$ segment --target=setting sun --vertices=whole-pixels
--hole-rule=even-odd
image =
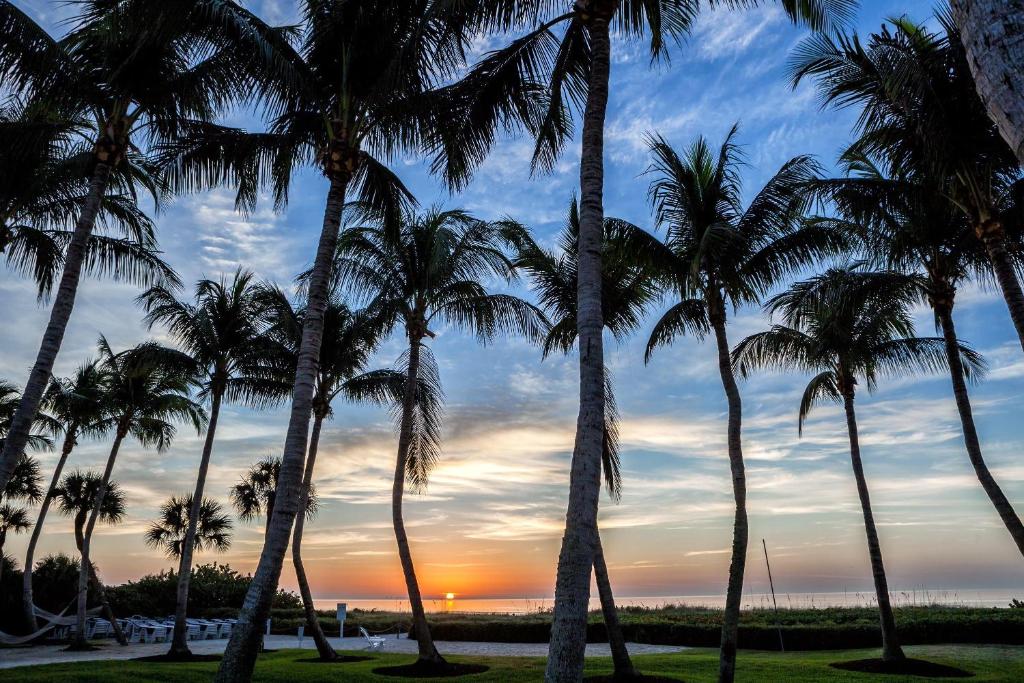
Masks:
[[[455,598],[455,594],[451,592],[447,592],[449,593],[446,593],[446,600],[454,600]]]

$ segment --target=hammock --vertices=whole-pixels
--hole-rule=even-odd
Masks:
[[[60,626],[69,626],[77,623],[77,616],[64,616],[67,611],[77,602],[77,598],[71,601],[58,616],[37,606],[33,606],[36,615],[46,620],[46,625],[33,633],[22,636],[13,636],[0,631],[0,644],[7,645],[20,645],[31,641],[43,635],[54,628]],[[102,606],[87,610],[87,615],[96,615],[102,611]]]

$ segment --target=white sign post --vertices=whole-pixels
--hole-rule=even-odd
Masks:
[[[339,637],[344,637],[344,622],[346,618],[347,614],[347,603],[337,603],[336,607],[337,609],[337,619],[339,622]]]

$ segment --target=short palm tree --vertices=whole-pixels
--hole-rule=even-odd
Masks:
[[[447,325],[472,333],[483,344],[502,334],[521,334],[538,341],[549,327],[541,310],[513,295],[489,293],[481,282],[492,277],[510,282],[515,276],[514,264],[504,250],[522,241],[521,229],[514,225],[489,223],[475,219],[463,211],[430,211],[423,213],[403,212],[394,223],[386,218],[378,224],[349,230],[341,243],[335,267],[340,283],[358,298],[366,300],[372,313],[390,322],[390,326],[403,325],[408,345],[404,358],[407,373],[402,398],[399,439],[392,493],[392,516],[399,553],[413,613],[413,623],[418,642],[419,661],[425,668],[445,662],[434,645],[426,619],[403,518],[402,507],[406,480],[417,490],[425,486],[440,451],[440,386],[437,368],[425,341],[436,336],[432,326]],[[427,401],[430,387],[437,399]]]
[[[0,505],[0,558],[5,557],[3,553],[3,549],[7,536],[8,532],[16,534],[24,533],[32,526],[26,509],[12,506],[10,503],[4,503]]]
[[[73,308],[79,280],[89,253],[89,241],[114,175],[132,175],[126,168],[145,166],[134,162],[145,143],[159,144],[188,134],[187,122],[195,120],[209,121],[231,104],[250,97],[258,84],[279,68],[274,45],[286,42],[286,33],[269,27],[232,0],[182,0],[171,5],[153,0],[78,3],[69,33],[57,40],[9,1],[0,0],[0,73],[6,92],[23,99],[31,109],[53,118],[86,154],[84,162],[89,178],[62,260],[63,269],[49,320],[11,430],[11,436],[0,455],[0,487],[5,483],[24,444],[48,383]],[[36,159],[50,151],[60,154],[65,145],[47,146],[31,153]],[[35,182],[19,185],[28,195],[39,190]],[[146,189],[161,195],[161,184],[151,184]],[[22,142],[39,141],[33,135]]]
[[[329,300],[324,315],[324,324],[313,399],[313,422],[304,470],[300,502],[303,507],[307,504],[308,492],[313,485],[313,475],[324,420],[333,415],[332,403],[337,399],[355,402],[393,403],[400,399],[405,379],[404,374],[394,370],[380,370],[364,372],[365,367],[387,329],[386,321],[363,312],[350,310],[335,293]],[[280,376],[279,384],[284,395],[290,391],[300,350],[305,309],[293,307],[286,294],[276,287],[266,287],[263,295],[268,307],[269,328],[266,335],[278,352],[277,369],[271,374]],[[335,660],[338,656],[324,634],[319,622],[301,555],[301,546],[305,517],[297,515],[292,538],[292,561],[306,616],[307,630],[312,636],[322,660]]]
[[[92,534],[103,506],[111,475],[124,438],[133,437],[144,447],[154,447],[160,453],[169,447],[177,431],[174,422],[183,421],[190,423],[198,432],[205,426],[206,417],[201,405],[190,398],[191,391],[195,388],[198,369],[191,357],[181,352],[149,342],[115,354],[104,337],[98,341],[100,367],[107,377],[105,400],[108,406],[107,422],[114,433],[114,438],[84,532],[82,547],[82,568],[80,572],[77,617],[78,628],[71,647],[85,647],[86,598]]]
[[[240,481],[230,489],[230,500],[240,519],[247,522],[265,516],[265,536],[270,533],[270,524],[278,498],[282,466],[281,457],[267,457],[253,464]],[[318,509],[318,503],[314,488],[311,488],[306,505],[306,517],[313,517]]]
[[[72,518],[76,546],[81,555],[85,546],[86,534],[86,526],[97,501],[97,495],[103,485],[102,477],[94,472],[74,471],[66,475],[53,493],[62,514]],[[125,498],[117,482],[110,480],[105,487],[106,491],[99,508],[98,520],[106,524],[113,525],[120,523],[125,515]],[[126,641],[111,608],[94,563],[88,562],[87,566],[87,576],[100,600],[104,617],[114,625],[116,638],[124,645]],[[80,563],[78,570],[80,576],[82,571]]]
[[[22,500],[33,504],[39,501],[43,495],[41,484],[42,478],[38,462],[34,457],[25,455],[19,462],[6,486],[0,493],[0,500]]]
[[[152,287],[138,298],[146,312],[145,322],[151,327],[157,324],[163,325],[202,371],[199,398],[210,404],[209,419],[194,491],[189,498],[196,507],[184,518],[189,524],[181,553],[173,556],[179,561],[175,627],[169,654],[178,658],[192,655],[187,644],[187,610],[193,551],[199,547],[192,539],[197,533],[197,524],[203,521],[199,503],[206,504],[203,493],[210,464],[222,401],[241,402],[258,407],[266,403],[275,387],[260,375],[258,368],[263,345],[264,308],[251,272],[238,269],[231,280],[200,280],[196,285],[193,302],[180,301],[166,287]]]
[[[639,246],[646,254],[656,239],[639,228],[619,219],[605,218],[602,266],[602,317],[605,327],[618,339],[624,339],[641,324],[646,308],[659,297],[659,289],[651,268],[635,256]],[[518,249],[517,268],[528,274],[542,308],[553,323],[543,342],[544,355],[556,350],[568,354],[575,346],[577,331],[576,287],[578,263],[579,211],[573,199],[558,244],[561,254],[551,253],[528,240]],[[619,621],[599,533],[594,558],[594,573],[611,648],[616,677],[623,679],[636,676]],[[608,493],[615,501],[621,497],[621,481],[615,403],[609,374],[605,390],[605,430],[602,468]]]
[[[8,381],[0,379],[0,448],[6,443],[14,418],[21,400],[17,387]],[[52,447],[52,440],[47,436],[47,432],[52,432],[54,425],[50,417],[44,413],[37,413],[33,426],[33,430],[29,434],[25,447],[34,450],[44,450]],[[20,457],[15,465],[15,471],[19,467],[23,467]],[[24,456],[25,450],[23,449],[20,455]],[[10,478],[15,479],[13,471]],[[10,484],[4,484],[4,490]]]
[[[23,453],[5,487],[0,490],[0,558],[4,558],[3,549],[8,531],[17,534],[27,531],[30,525],[27,509],[12,505],[11,501],[23,501],[34,504],[42,498],[40,467],[36,459]],[[18,401],[17,389],[12,385],[0,379],[0,443],[4,440]],[[32,434],[29,447],[48,448],[51,441],[43,434]],[[52,427],[52,423],[47,416],[40,415],[37,419],[37,423]]]
[[[925,177],[906,178],[891,174],[869,157],[846,158],[847,177],[818,181],[817,190],[838,208],[840,216],[864,242],[870,257],[883,267],[908,273],[921,273],[923,288],[945,342],[946,356],[968,456],[982,486],[1021,553],[1024,554],[1024,524],[985,463],[968,390],[969,374],[961,363],[953,314],[958,290],[972,275],[986,276],[987,254],[975,236],[967,219],[936,187],[924,184]]]
[[[778,368],[817,373],[806,387],[799,408],[799,430],[813,407],[825,400],[843,404],[845,411],[853,470],[863,515],[881,623],[884,661],[900,660],[904,657],[898,638],[880,546],[861,457],[855,406],[856,388],[861,381],[872,392],[879,378],[940,371],[946,367],[944,339],[915,337],[909,306],[921,298],[918,279],[894,272],[870,272],[854,267],[833,269],[799,284],[769,300],[765,308],[781,315],[785,323],[744,339],[732,353],[734,365],[744,377],[756,368]],[[975,372],[981,371],[981,359],[972,351],[960,346],[961,361]]]
[[[173,186],[189,190],[227,183],[237,187],[240,206],[251,206],[262,183],[272,185],[278,206],[286,203],[293,170],[306,165],[322,171],[328,181],[321,232],[308,282],[305,325],[295,377],[290,420],[284,449],[281,496],[274,533],[268,535],[242,615],[218,672],[218,681],[249,680],[254,665],[260,627],[269,611],[299,504],[323,317],[330,294],[330,275],[346,199],[352,196],[392,214],[412,196],[385,164],[396,156],[421,149],[443,121],[426,93],[437,84],[452,78],[462,62],[463,35],[453,21],[461,15],[444,3],[429,1],[368,0],[356,3],[327,0],[302,0],[302,43],[291,55],[292,78],[262,92],[269,120],[269,132],[256,134],[212,125],[196,125],[194,142],[166,148],[167,156],[174,160]]]
[[[44,409],[52,418],[55,424],[63,434],[61,451],[48,488],[42,500],[35,525],[26,552],[23,581],[23,605],[31,633],[37,629],[32,588],[32,575],[34,564],[34,553],[40,537],[50,504],[60,481],[68,458],[81,437],[98,438],[104,434],[109,427],[105,399],[106,377],[96,361],[89,361],[78,367],[71,377],[53,379],[43,401]]]
[[[145,535],[146,544],[162,551],[168,558],[177,559],[181,557],[184,545],[190,540],[195,551],[214,550],[221,552],[226,551],[230,546],[232,523],[230,517],[223,513],[220,503],[211,499],[205,499],[199,508],[198,521],[193,524],[190,519],[195,509],[190,495],[179,497],[174,495],[161,506],[159,519],[151,523]]]
[[[851,146],[850,155],[880,155],[902,177],[919,178],[946,198],[965,215],[984,250],[1009,310],[1021,345],[1024,349],[1024,296],[1007,232],[1011,227],[1007,213],[1024,181],[1017,158],[1000,135],[976,92],[961,37],[947,12],[938,15],[938,32],[905,18],[891,22],[863,43],[857,35],[819,36],[809,40],[798,49],[792,66],[793,82],[809,77],[817,78],[823,102],[843,106],[861,106],[858,122],[859,139]]]
[[[545,680],[574,680],[582,676],[592,556],[598,540],[595,533],[600,485],[600,460],[603,449],[604,381],[600,283],[601,279],[600,250],[603,229],[604,131],[611,78],[612,26],[623,37],[634,40],[649,38],[649,52],[653,61],[667,54],[667,42],[680,40],[689,30],[702,4],[697,0],[585,0],[554,2],[548,0],[476,0],[464,4],[473,22],[484,34],[528,32],[488,55],[463,80],[463,114],[446,121],[447,175],[464,178],[465,168],[482,159],[494,138],[485,124],[515,116],[525,118],[536,138],[533,168],[551,169],[566,141],[573,138],[573,113],[582,112],[580,179],[580,258],[579,279],[580,406],[576,442],[570,474],[569,505],[556,584],[555,607]],[[781,0],[788,16],[822,29],[848,14],[855,3],[850,0]],[[534,95],[538,89],[549,94],[546,108],[534,115]],[[753,4],[742,0],[726,0],[720,4],[739,8]]]
[[[719,680],[734,680],[740,607],[748,541],[745,468],[742,451],[742,401],[731,366],[727,326],[728,310],[755,303],[785,276],[817,260],[842,251],[847,245],[842,233],[823,225],[804,226],[806,183],[815,177],[817,164],[804,155],[787,161],[744,208],[741,182],[742,150],[735,144],[736,125],[716,151],[701,137],[681,154],[662,138],[654,135],[649,140],[653,160],[649,171],[654,177],[648,190],[658,224],[667,231],[665,250],[651,252],[668,294],[678,298],[654,326],[644,359],[649,361],[656,347],[670,344],[684,333],[702,339],[711,332],[716,342],[719,371],[728,404],[727,444],[735,507],[732,547],[721,640]]]

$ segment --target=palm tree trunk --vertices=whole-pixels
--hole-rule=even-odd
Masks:
[[[223,393],[215,390],[211,399],[211,410],[195,488],[185,536],[182,543],[179,562],[175,617],[175,621],[172,642],[168,655],[174,657],[190,657],[192,653],[187,644],[187,618],[188,598],[196,533],[202,505],[205,483],[209,467]]]
[[[418,387],[418,374],[421,338],[411,334],[406,382],[403,399],[402,416],[392,494],[392,517],[399,555],[407,587],[413,618],[413,628],[418,642],[418,661],[434,665],[446,662],[434,645],[427,621],[406,531],[402,511],[408,454],[411,442],[413,413]]]
[[[943,332],[955,399],[960,417],[968,456],[982,486],[1020,551],[1024,556],[1024,525],[989,470],[984,460],[975,424],[960,354],[960,350],[953,319],[951,306],[936,306],[936,312]]]
[[[127,639],[121,627],[114,614],[106,594],[104,586],[99,577],[94,563],[90,562],[89,566],[90,580],[96,591],[100,601],[102,610],[103,617],[110,623],[114,632],[115,638],[120,645],[127,645]]]
[[[0,458],[0,491],[6,487],[16,465],[25,449],[32,424],[36,416],[43,394],[51,379],[52,369],[59,350],[74,306],[77,289],[85,259],[89,240],[105,194],[112,168],[108,163],[97,162],[91,178],[89,190],[65,256],[63,273],[51,311],[50,318],[42,339],[36,360],[9,429]]]
[[[883,660],[889,661],[903,659],[904,654],[899,644],[894,615],[890,602],[887,581],[865,476],[860,455],[858,432],[852,391],[844,391],[844,404],[849,435],[852,465],[863,515],[874,582],[879,609],[883,646]]]
[[[276,504],[260,560],[215,679],[219,683],[250,681],[262,639],[263,625],[268,615],[276,589],[299,503],[317,366],[323,331],[323,320],[349,176],[336,174],[331,177],[320,239],[309,283],[307,305],[297,365],[292,405],[283,455]]]
[[[728,404],[728,450],[735,506],[732,550],[720,647],[719,679],[720,683],[730,683],[734,680],[738,639],[738,629],[748,541],[748,524],[746,506],[745,468],[743,459],[741,438],[742,408],[741,398],[732,369],[729,344],[726,331],[724,304],[718,299],[710,317],[715,331],[720,373]]]
[[[265,542],[271,531],[271,524],[273,517],[274,503],[276,495],[274,491],[268,493],[266,506],[265,529]]]
[[[75,445],[78,428],[76,423],[68,426],[63,443],[60,457],[53,474],[50,485],[41,503],[37,519],[27,549],[23,577],[23,606],[30,633],[39,629],[34,609],[32,578],[35,551],[49,507],[61,478],[62,472],[67,460]]]
[[[986,221],[976,228],[976,232],[984,245],[995,276],[1008,307],[1011,319],[1017,332],[1020,343],[1024,351],[1024,292],[1018,279],[1012,258],[1007,249],[1005,231],[997,221]]]
[[[293,564],[303,604],[308,630],[311,633],[322,661],[329,661],[337,659],[338,655],[325,636],[317,616],[301,556],[301,543],[309,492],[318,449],[318,445],[324,416],[315,413],[303,478],[299,509],[295,520],[292,541],[292,552]]]
[[[603,140],[610,74],[609,10],[606,15],[592,17],[587,26],[591,48],[591,67],[586,109],[584,114],[580,171],[581,191],[577,294],[578,308],[577,320],[580,366],[580,404],[570,476],[570,487],[565,529],[558,564],[551,636],[545,678],[548,683],[574,682],[581,679],[583,670],[591,570],[598,541],[597,516],[600,490],[605,408],[604,404],[603,321],[601,306],[601,255],[603,232]]]
[[[1010,311],[1010,317],[1013,321],[1022,350],[1024,348],[1024,292],[1017,277],[1017,270],[1014,266],[1014,261],[1007,249],[1006,229],[996,220],[986,220],[975,227],[975,231],[984,246],[997,283]]]
[[[127,431],[125,425],[119,425],[102,477],[100,487],[94,500],[83,536],[80,550],[81,560],[79,575],[77,602],[77,629],[75,637],[69,649],[88,649],[85,630],[88,590],[88,586],[91,570],[90,552],[92,535],[106,495],[113,467],[117,457],[119,449]]]
[[[104,586],[99,577],[95,564],[90,561],[88,565],[89,581],[100,601],[103,617],[111,624],[117,641],[122,645],[126,645],[127,641],[109,603]],[[82,530],[85,520],[81,518],[76,520],[75,532],[76,544],[80,554],[84,543],[84,534]]]
[[[1024,164],[1024,0],[952,0],[951,7],[966,50],[969,65],[979,94],[986,106],[990,117],[997,125],[1002,136],[1015,152],[1019,160]]]
[[[610,646],[614,669],[613,677],[624,680],[639,677],[629,655],[624,636],[618,616],[602,545],[599,532],[595,551],[593,568],[600,599],[602,611]]]

